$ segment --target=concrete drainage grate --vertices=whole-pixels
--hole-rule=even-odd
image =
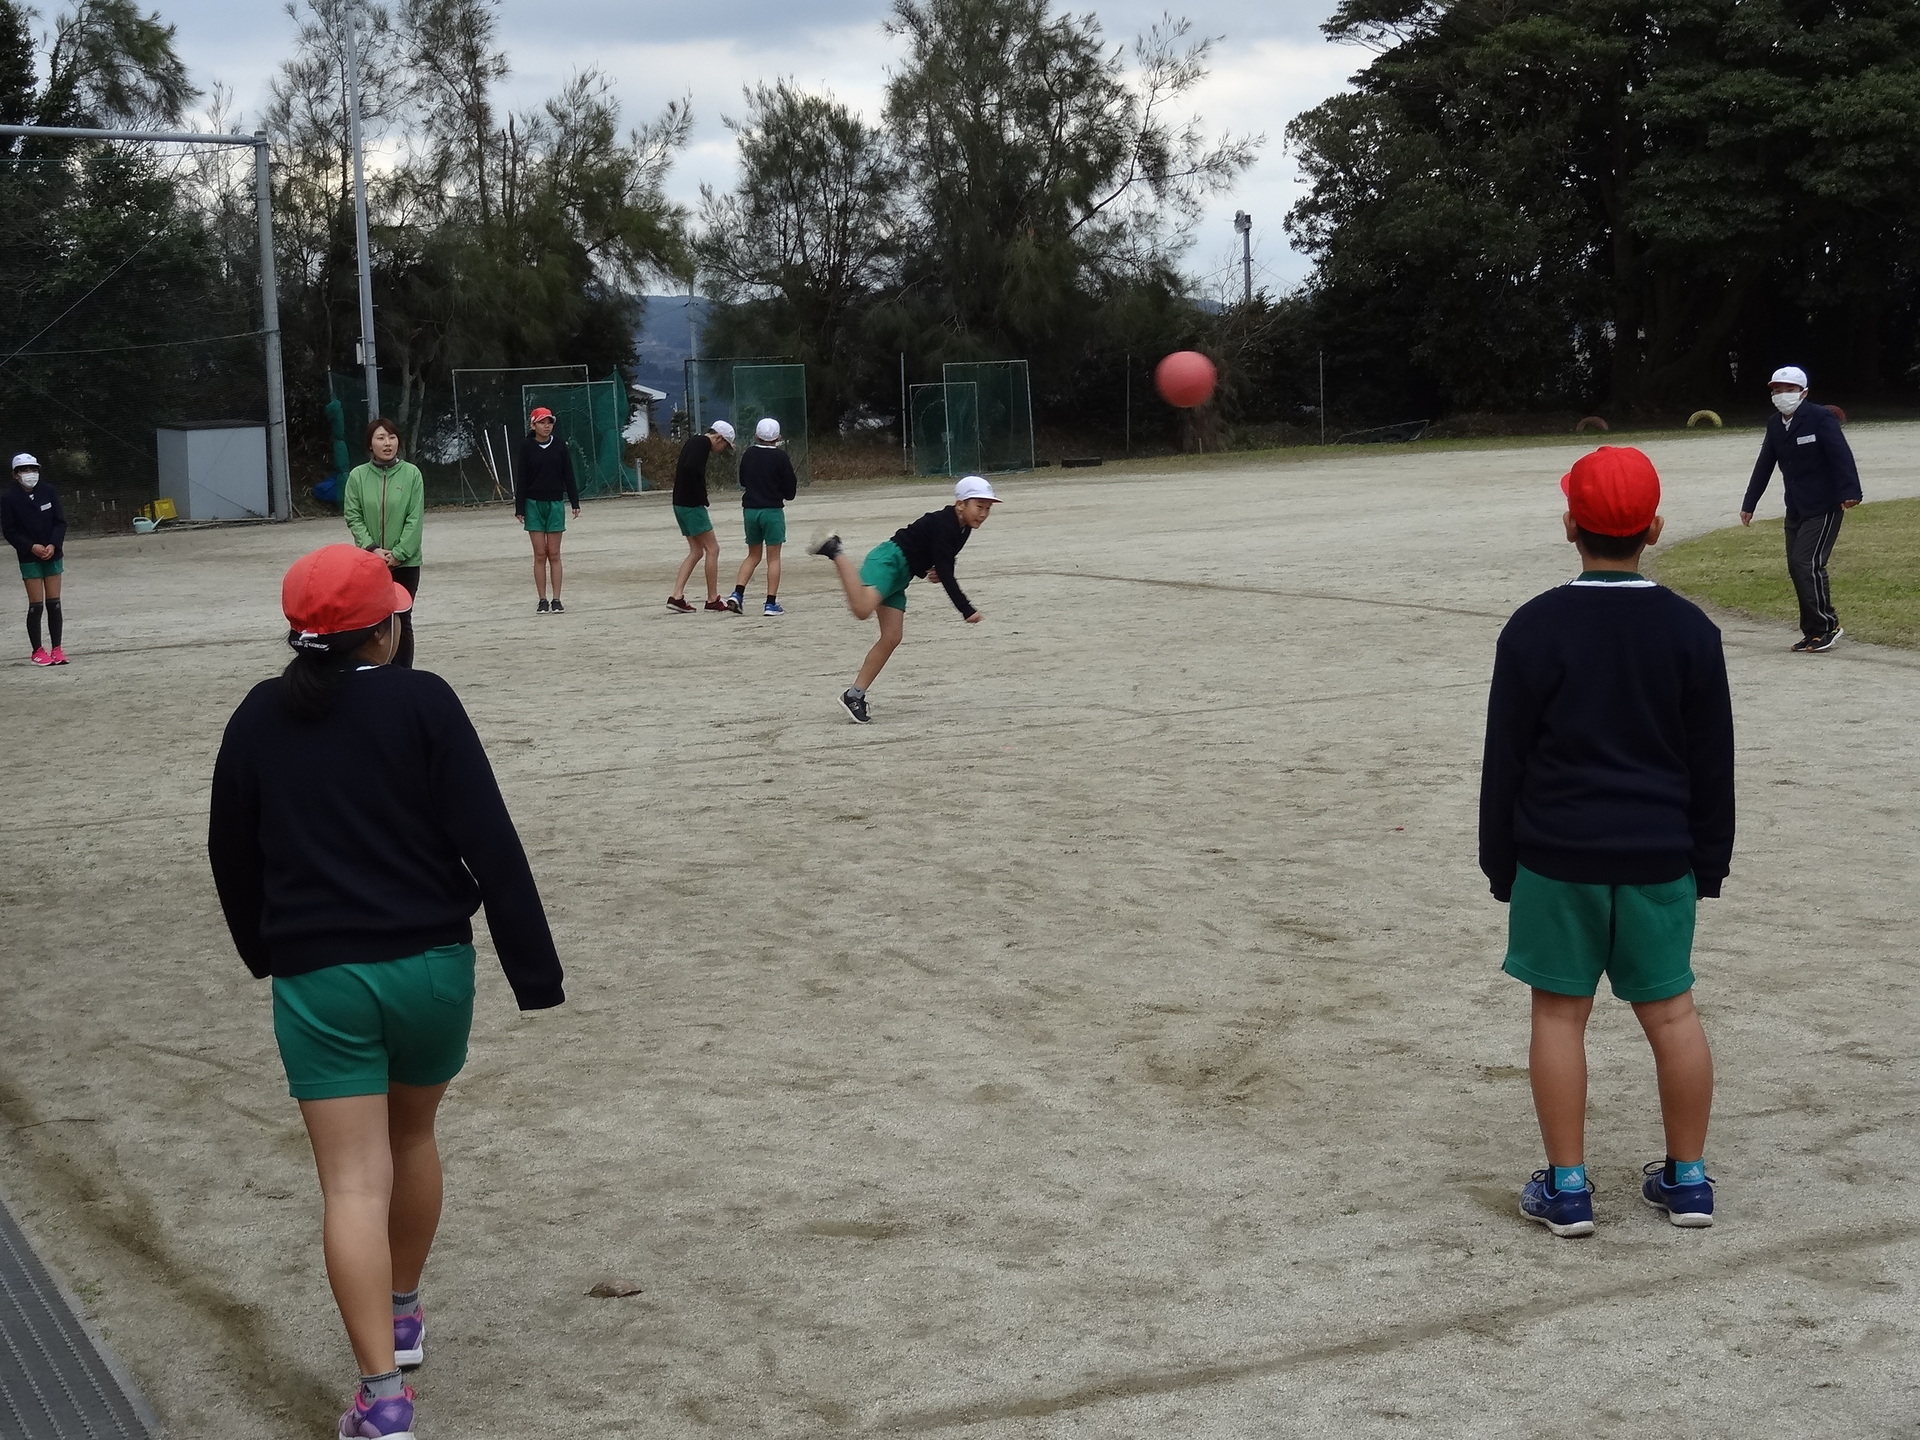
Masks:
[[[153,1440],[154,1433],[143,1416],[144,1406],[133,1397],[77,1318],[64,1295],[29,1246],[5,1205],[0,1201],[0,1440]]]

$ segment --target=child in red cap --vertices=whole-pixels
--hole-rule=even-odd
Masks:
[[[445,1089],[465,1063],[476,990],[471,915],[484,905],[498,958],[522,1011],[562,1004],[564,976],[529,865],[472,722],[444,679],[393,664],[410,595],[377,554],[341,543],[307,554],[287,571],[281,597],[294,657],[282,675],[258,683],[229,720],[213,773],[208,843],[212,873],[234,944],[255,977],[271,977],[274,1028],[291,1095],[299,1102],[323,1192],[325,1268],[360,1370],[360,1386],[336,1433],[359,1440],[413,1435],[414,1398],[401,1373],[426,1358],[420,1280],[440,1219],[443,1185],[434,1122]]]
[[[1604,447],[1578,460],[1561,483],[1567,498],[1564,533],[1580,554],[1582,574],[1520,607],[1499,637],[1491,688],[1479,820],[1479,859],[1496,898],[1510,904],[1506,972],[1532,986],[1531,1084],[1548,1163],[1521,1191],[1520,1212],[1560,1236],[1589,1236],[1595,1225],[1583,1151],[1587,1081],[1584,1034],[1601,974],[1634,1010],[1654,1051],[1667,1157],[1643,1167],[1642,1197],[1680,1227],[1711,1225],[1714,1193],[1703,1156],[1714,1082],[1710,1049],[1693,1003],[1690,958],[1697,897],[1717,897],[1729,868],[1734,832],[1734,744],[1729,690],[1719,631],[1695,605],[1639,575],[1639,556],[1660,537],[1659,479],[1649,458],[1634,448]]]

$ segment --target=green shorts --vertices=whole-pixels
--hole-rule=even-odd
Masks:
[[[58,558],[47,560],[38,560],[20,561],[19,566],[22,579],[42,579],[55,577],[63,574],[64,564],[63,559]]]
[[[712,524],[708,508],[704,506],[686,506],[674,505],[672,509],[680,532],[684,537],[691,538],[711,532]]]
[[[438,947],[422,954],[387,962],[343,964],[272,981],[275,1034],[293,1098],[312,1100],[388,1093],[390,1082],[423,1087],[449,1082],[464,1066],[475,997],[475,952],[471,943]]]
[[[743,512],[745,525],[745,537],[747,545],[784,545],[786,538],[786,522],[783,508],[745,508]]]
[[[1512,889],[1505,972],[1537,989],[1570,996],[1593,996],[1604,972],[1616,997],[1631,1004],[1661,1000],[1687,992],[1696,983],[1690,964],[1698,890],[1692,874],[1656,885],[1610,885],[1553,881],[1520,866]]]
[[[566,528],[566,502],[562,500],[539,500],[531,499],[526,502],[524,528],[529,532],[563,532]]]
[[[861,583],[881,592],[880,605],[904,612],[907,606],[906,589],[913,577],[905,554],[893,540],[887,540],[870,550],[862,562],[859,574]]]

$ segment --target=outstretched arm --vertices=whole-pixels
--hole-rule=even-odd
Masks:
[[[1762,446],[1751,475],[1749,484],[1741,506],[1742,523],[1749,523],[1760,499],[1767,487],[1775,466],[1771,429],[1763,437]]]

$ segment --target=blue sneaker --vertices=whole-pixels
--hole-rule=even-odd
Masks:
[[[1551,1189],[1552,1171],[1548,1169],[1535,1172],[1520,1194],[1520,1213],[1527,1218],[1545,1225],[1553,1235],[1564,1238],[1585,1237],[1593,1234],[1595,1228],[1591,1202],[1592,1187],[1579,1191],[1561,1192]]]
[[[1704,1183],[1688,1185],[1668,1185],[1665,1180],[1665,1161],[1656,1161],[1645,1165],[1642,1195],[1648,1205],[1666,1212],[1670,1224],[1685,1228],[1707,1228],[1713,1224],[1714,1197],[1712,1177],[1707,1177]]]
[[[762,612],[764,616],[775,617],[782,616],[787,612],[777,601],[769,599],[764,603]]]
[[[416,1305],[410,1314],[394,1318],[395,1367],[405,1370],[418,1368],[424,1364],[424,1319],[422,1306]]]

